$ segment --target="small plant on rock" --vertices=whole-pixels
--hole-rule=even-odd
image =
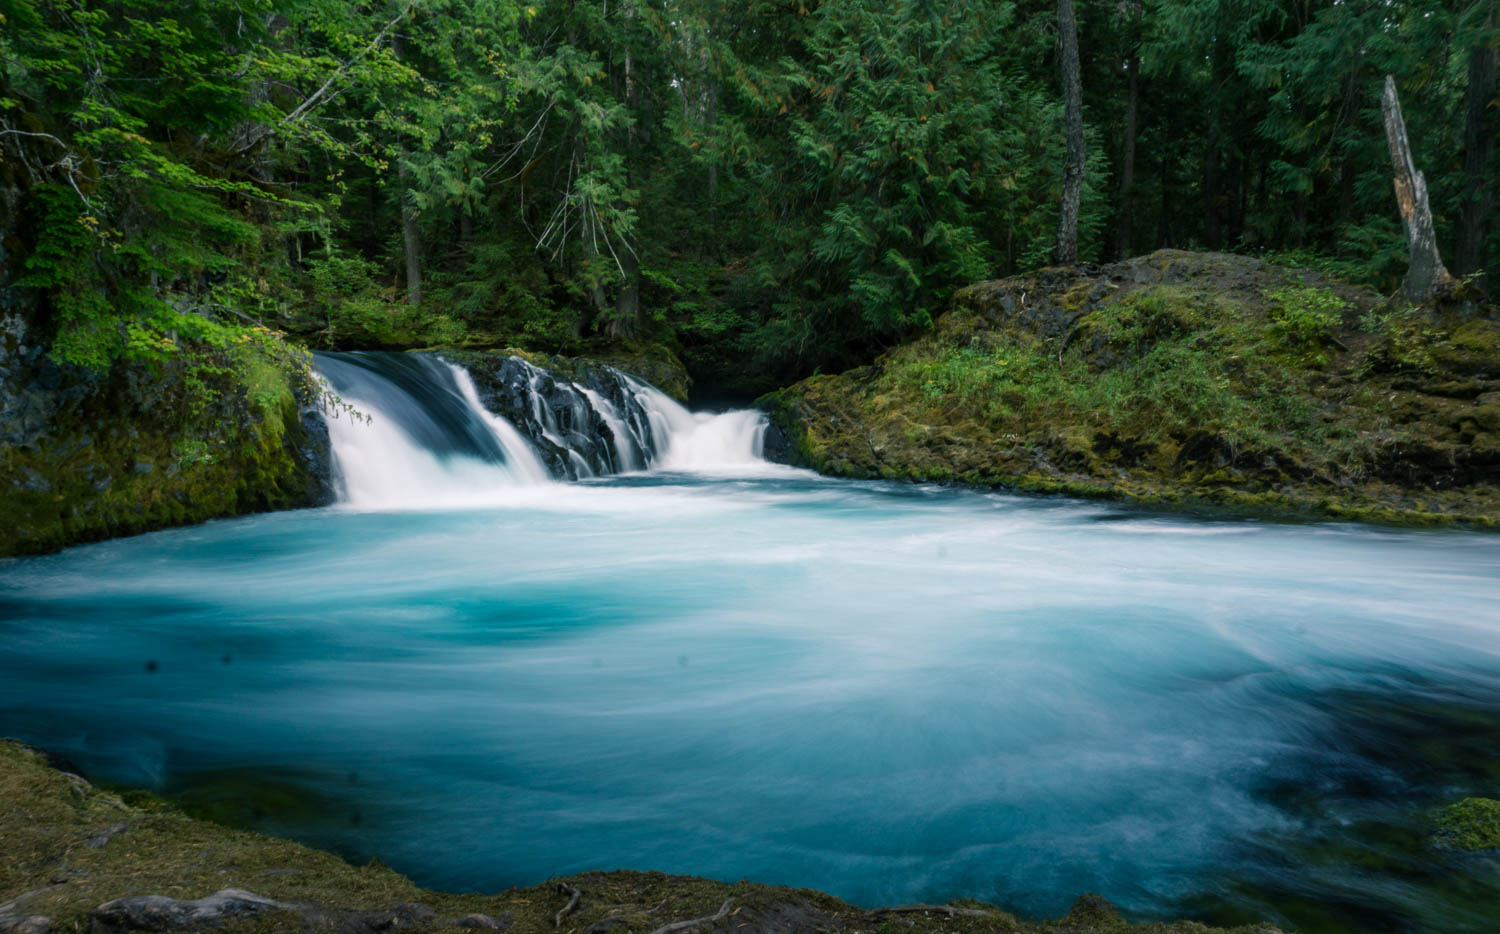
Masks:
[[[1327,357],[1321,351],[1334,337],[1335,330],[1341,325],[1343,313],[1350,305],[1330,289],[1322,287],[1290,285],[1279,288],[1266,290],[1263,295],[1274,304],[1268,333],[1277,344],[1288,350],[1304,353],[1306,361],[1320,366],[1327,364]]]

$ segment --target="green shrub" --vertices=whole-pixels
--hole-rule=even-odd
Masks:
[[[1349,308],[1349,303],[1339,297],[1330,289],[1322,286],[1289,286],[1266,290],[1263,294],[1273,305],[1268,333],[1274,342],[1286,350],[1307,352],[1310,362],[1325,364],[1327,358],[1316,352],[1328,343],[1342,323],[1343,312]]]

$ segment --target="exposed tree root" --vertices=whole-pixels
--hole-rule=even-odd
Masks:
[[[711,916],[675,922],[665,925],[654,930],[649,934],[671,934],[671,932],[681,931],[718,921],[728,915],[733,899],[729,899],[724,901],[717,913]]]
[[[559,882],[557,886],[558,891],[570,895],[570,900],[556,915],[554,919],[554,928],[560,928],[564,918],[577,909],[580,903],[582,894],[581,890],[567,883]]]

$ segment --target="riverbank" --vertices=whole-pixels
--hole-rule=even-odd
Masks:
[[[1475,305],[1438,313],[1395,307],[1373,292],[1241,255],[1162,252],[1101,267],[1051,268],[962,290],[932,331],[889,351],[871,364],[836,375],[817,375],[762,398],[761,405],[790,440],[780,459],[837,476],[942,481],[1151,503],[1202,503],[1382,522],[1500,527],[1500,322]]]
[[[209,927],[224,932],[331,930],[340,932],[486,930],[604,934],[687,931],[784,932],[1029,932],[1201,934],[1217,930],[1196,923],[1131,925],[1102,899],[1085,895],[1061,922],[1031,923],[979,902],[866,909],[811,890],[635,871],[590,872],[491,895],[425,891],[377,861],[362,867],[290,842],[196,820],[146,792],[109,792],[49,763],[43,753],[13,742],[0,740],[0,836],[7,848],[0,872],[0,932],[35,934],[70,931],[193,930]],[[1274,934],[1274,927],[1256,925],[1233,929],[1241,934]]]

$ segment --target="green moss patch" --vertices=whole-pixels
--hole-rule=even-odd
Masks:
[[[1441,846],[1469,851],[1500,849],[1500,800],[1480,797],[1470,797],[1450,805],[1438,812],[1435,820],[1437,841]]]

